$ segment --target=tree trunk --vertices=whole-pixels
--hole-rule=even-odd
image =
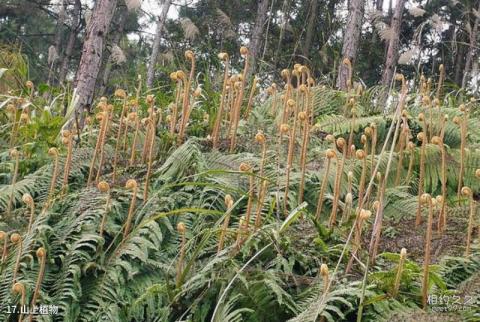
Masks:
[[[288,21],[289,15],[290,5],[290,1],[288,0],[284,0],[282,6],[282,10],[283,16],[282,25],[280,28],[279,38],[277,48],[275,54],[275,63],[276,67],[278,65],[281,48],[285,32],[285,25]]]
[[[317,15],[318,0],[310,0],[308,14],[309,14],[306,32],[305,42],[304,44],[303,53],[306,58],[308,59],[311,46],[315,24],[315,22]]]
[[[365,0],[350,0],[349,11],[347,21],[347,25],[344,33],[344,37],[342,49],[342,59],[339,65],[338,74],[336,83],[336,87],[344,90],[347,89],[347,83],[349,75],[349,68],[342,62],[345,58],[349,59],[353,67],[354,63],[354,59],[357,53],[362,28]]]
[[[92,103],[96,82],[101,64],[104,46],[104,41],[108,31],[115,9],[117,0],[97,0],[87,27],[80,61],[76,77],[76,90],[75,117],[78,116],[80,119],[80,125],[83,126],[83,116],[81,112],[85,109],[89,109]]]
[[[147,77],[146,84],[147,88],[151,88],[153,84],[155,72],[155,68],[160,48],[160,42],[162,34],[166,20],[169,9],[172,1],[170,0],[165,0],[162,7],[162,11],[159,17],[157,22],[155,35],[152,48],[152,52],[149,61],[147,72]]]
[[[475,21],[472,30],[470,34],[470,40],[469,49],[467,55],[464,69],[463,74],[462,83],[462,87],[466,86],[469,79],[470,74],[472,67],[472,63],[476,50],[476,45],[480,20],[480,16],[478,14],[475,18]],[[478,9],[478,12],[480,12],[480,3]]]
[[[267,17],[268,6],[269,0],[261,0],[258,4],[257,14],[256,15],[255,24],[251,36],[249,49],[250,53],[250,68],[247,74],[248,74],[246,79],[248,79],[248,76],[256,71],[258,55],[259,55],[262,44],[262,36],[264,29],[264,27]]]
[[[74,0],[74,5],[72,13],[72,23],[69,34],[65,50],[63,57],[59,74],[59,84],[63,84],[65,80],[68,69],[69,62],[72,55],[75,43],[80,26],[81,4],[81,0]]]
[[[464,33],[460,33],[460,37],[457,42],[457,49],[455,57],[455,65],[454,78],[454,82],[459,86],[461,86],[462,80],[462,74],[465,58],[465,53],[466,47],[463,43],[466,41]]]
[[[384,0],[377,0],[375,6],[376,6],[376,10],[381,11],[383,11],[383,8]]]
[[[398,61],[399,54],[400,35],[403,12],[406,0],[398,0],[392,20],[391,24],[392,32],[392,36],[389,41],[386,58],[385,66],[384,71],[382,77],[382,85],[387,86],[391,83],[393,77],[394,71]]]
[[[63,34],[66,15],[67,2],[66,0],[62,0],[60,6],[60,10],[58,14],[57,24],[56,27],[54,41],[54,45],[56,56],[50,64],[49,72],[47,82],[48,86],[52,84],[58,60],[61,56],[62,44],[62,36]]]
[[[123,7],[118,8],[119,12],[115,30],[111,40],[110,47],[112,48],[117,45],[117,47],[124,33],[125,24],[127,19],[128,13],[126,6],[121,6]],[[103,76],[101,80],[100,79],[101,84],[98,93],[99,96],[103,96],[105,93],[112,68],[113,63],[112,54],[110,54],[105,64],[103,71]]]

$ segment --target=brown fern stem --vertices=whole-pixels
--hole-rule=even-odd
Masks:
[[[428,206],[428,216],[426,233],[425,250],[423,266],[422,292],[422,305],[425,310],[427,306],[429,276],[430,255],[432,232],[433,211],[432,198],[427,194],[422,194],[420,202]]]
[[[327,164],[325,168],[325,172],[324,176],[322,180],[321,186],[318,198],[316,210],[316,215],[315,215],[317,222],[320,218],[320,216],[322,211],[325,194],[325,192],[328,181],[331,165],[331,159],[337,156],[334,150],[330,149],[329,148],[326,152],[326,160]]]
[[[176,285],[178,289],[181,285],[181,281],[183,270],[183,264],[185,255],[186,239],[185,235],[186,229],[185,224],[181,222],[180,221],[177,225],[177,230],[181,236],[181,240],[179,252],[179,258],[177,264],[176,281]]]
[[[64,167],[64,171],[63,178],[62,187],[61,189],[62,193],[65,193],[68,187],[68,181],[70,173],[72,160],[73,142],[73,134],[69,131],[63,139],[63,143],[67,145],[67,154]]]
[[[12,244],[16,244],[17,246],[17,254],[13,271],[12,278],[12,284],[16,284],[18,270],[20,266],[20,262],[23,250],[23,242],[21,236],[17,233],[15,233],[11,235],[10,240]]]
[[[15,162],[13,174],[11,184],[11,189],[9,198],[6,211],[6,217],[10,217],[11,213],[11,209],[12,207],[15,190],[15,186],[17,179],[19,166],[19,162],[20,152],[14,148],[10,150],[10,158],[14,158]]]
[[[0,259],[0,264],[3,265],[5,260],[6,260],[8,252],[8,235],[6,232],[2,231],[0,231],[0,241],[3,241],[2,257],[1,255]]]
[[[417,137],[422,143],[420,151],[420,168],[419,172],[418,191],[418,204],[417,208],[415,224],[417,228],[421,223],[422,219],[421,214],[421,198],[424,192],[424,186],[425,164],[425,155],[427,140],[425,132],[420,132],[417,136]]]
[[[127,97],[125,96],[121,113],[119,118],[117,135],[116,138],[113,167],[112,178],[112,186],[115,185],[117,168],[119,150],[120,148],[120,141],[123,131],[122,133],[124,123],[126,121],[126,117],[128,112]],[[127,131],[127,129],[124,130]]]
[[[465,257],[468,257],[470,254],[471,243],[473,226],[474,222],[475,208],[475,201],[474,199],[472,190],[468,187],[463,187],[461,190],[461,194],[467,198],[468,198],[469,208],[469,215],[467,231],[467,236],[465,253]]]
[[[125,240],[130,232],[131,222],[132,221],[135,208],[138,188],[137,182],[133,179],[129,179],[126,183],[126,189],[132,190],[132,196],[131,200],[128,214],[125,225],[123,237],[123,240]]]
[[[401,279],[404,267],[406,256],[407,253],[405,248],[402,248],[400,254],[399,261],[396,274],[395,279],[394,285],[391,293],[393,298],[397,297],[399,291]]]
[[[226,210],[225,218],[222,226],[221,233],[219,239],[217,251],[217,255],[218,254],[222,251],[224,246],[224,242],[229,224],[231,213],[233,209],[234,202],[232,196],[228,194],[227,194],[224,199],[225,203],[227,209]]]
[[[342,151],[342,156],[341,160],[337,157],[337,162],[336,175],[334,187],[334,195],[332,209],[329,220],[329,225],[328,223],[329,228],[335,227],[338,208],[339,199],[340,195],[340,188],[342,176],[348,148],[344,139],[340,137],[337,141],[337,145]]]
[[[217,113],[212,134],[212,141],[213,149],[216,149],[218,145],[219,136],[224,109],[226,103],[228,92],[227,94],[227,89],[229,70],[229,55],[224,53],[219,54],[219,58],[223,60],[225,65],[223,82],[222,91],[220,99],[220,105],[217,111]]]
[[[31,301],[30,306],[32,309],[29,315],[29,322],[33,321],[33,309],[36,305],[40,290],[44,275],[46,263],[46,253],[45,249],[42,247],[38,249],[37,248],[36,255],[39,260],[40,267],[39,270],[37,278],[33,295]]]

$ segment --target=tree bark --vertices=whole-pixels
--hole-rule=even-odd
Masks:
[[[81,127],[83,124],[83,116],[81,112],[85,109],[89,110],[92,103],[96,82],[101,64],[104,46],[104,41],[108,31],[115,9],[117,0],[97,0],[87,27],[82,53],[76,77],[76,93],[75,114],[73,117],[79,117]]]
[[[466,86],[469,79],[470,74],[472,67],[473,58],[475,54],[476,50],[476,45],[480,20],[480,16],[476,15],[474,23],[472,30],[470,34],[470,41],[469,48],[466,59],[465,64],[462,81],[462,87]],[[480,12],[480,2],[477,10]]]
[[[116,25],[115,31],[111,39],[110,47],[113,48],[113,46],[118,45],[123,35],[128,13],[126,6],[121,6],[123,7],[118,8],[119,12]],[[105,64],[103,71],[103,76],[101,80],[101,84],[98,93],[99,96],[103,96],[107,88],[108,82],[111,72],[113,63],[112,54],[110,54]]]
[[[350,0],[349,8],[349,12],[347,20],[347,25],[344,33],[344,37],[342,49],[342,57],[338,69],[338,74],[336,83],[336,87],[344,90],[347,89],[347,83],[349,75],[349,68],[342,62],[345,58],[349,59],[353,67],[358,48],[361,34],[364,12],[365,0]]]
[[[263,37],[262,36],[267,18],[268,4],[270,0],[261,0],[258,4],[254,28],[253,28],[251,36],[249,49],[250,55],[250,68],[246,79],[248,79],[248,75],[255,73],[257,65],[257,61],[260,50],[262,45],[262,41]]]
[[[399,56],[400,33],[401,29],[402,17],[405,5],[406,0],[398,0],[392,19],[391,25],[392,31],[392,36],[389,41],[386,58],[385,66],[384,71],[382,77],[382,85],[387,86],[390,84],[394,75],[394,70],[397,64]]]
[[[315,24],[315,22],[317,15],[318,0],[310,0],[308,14],[309,14],[306,32],[305,42],[304,44],[303,53],[306,58],[308,58],[311,46]]]
[[[65,50],[63,57],[59,74],[59,84],[63,84],[65,80],[68,69],[69,62],[72,55],[75,44],[80,27],[81,4],[81,0],[74,0],[74,5],[72,13],[72,23],[69,34]]]
[[[149,61],[147,72],[147,77],[146,84],[147,88],[151,88],[153,84],[155,72],[155,68],[160,48],[160,43],[164,27],[167,17],[168,12],[172,1],[170,0],[164,0],[162,8],[162,12],[158,18],[154,40],[152,48],[152,52]]]

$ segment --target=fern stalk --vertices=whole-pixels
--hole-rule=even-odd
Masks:
[[[27,234],[31,233],[31,229],[35,213],[35,204],[33,199],[31,195],[27,193],[25,193],[22,197],[22,201],[28,206],[30,211],[29,218],[29,222],[27,230]]]
[[[350,131],[348,141],[348,146],[352,146],[353,142],[354,130],[355,126],[355,122],[356,118],[357,110],[355,107],[355,100],[356,99],[352,98],[349,100],[349,104],[351,107],[351,114],[350,127]]]
[[[440,205],[441,209],[439,214],[438,225],[438,231],[442,233],[446,226],[446,209],[447,187],[446,183],[447,179],[446,158],[446,153],[442,137],[434,136],[432,138],[432,143],[438,146],[440,150],[441,154],[441,175],[440,179],[441,179],[442,190],[441,203]]]
[[[470,247],[472,236],[473,224],[475,212],[475,201],[473,197],[473,193],[471,189],[468,187],[464,187],[461,189],[461,193],[464,197],[468,198],[469,208],[469,215],[467,231],[467,239],[466,244],[465,255],[467,258],[470,254]]]
[[[460,128],[461,141],[460,154],[460,168],[458,177],[458,181],[457,196],[458,200],[460,200],[461,193],[461,189],[463,184],[465,164],[465,155],[466,143],[467,129],[468,115],[465,107],[462,103],[459,108],[462,113],[463,111],[463,117],[458,121],[454,118],[455,123],[459,124]]]
[[[399,139],[398,164],[397,162],[396,174],[394,184],[396,186],[400,185],[401,171],[402,173],[403,163],[404,149],[408,139],[408,135],[407,120],[405,116],[404,118],[403,125],[401,131],[401,133]]]
[[[8,250],[8,235],[6,232],[2,231],[0,231],[0,241],[3,241],[3,244],[2,255],[0,259],[0,262],[3,266],[5,259],[6,261]]]
[[[268,184],[267,180],[262,180],[258,198],[257,203],[256,213],[255,224],[255,230],[257,230],[261,227],[262,221],[262,214],[261,212],[265,198],[266,193]]]
[[[148,151],[148,150],[150,146],[150,142],[152,133],[151,132],[151,128],[148,123],[153,123],[153,128],[155,127],[155,123],[153,117],[154,113],[155,115],[154,108],[154,99],[153,95],[147,95],[146,100],[146,101],[149,106],[148,110],[149,116],[145,119],[146,132],[144,142],[142,153],[142,163],[147,163]],[[150,122],[146,122],[148,120]]]
[[[351,270],[353,266],[353,262],[357,257],[358,252],[361,246],[361,238],[363,227],[363,223],[369,219],[371,215],[371,211],[361,208],[357,208],[357,217],[354,224],[355,229],[354,230],[354,238],[352,248],[351,255],[344,273],[348,274]]]
[[[431,253],[430,255],[432,232],[433,210],[432,198],[429,194],[425,193],[426,194],[422,194],[420,202],[423,204],[427,205],[428,209],[428,216],[426,233],[425,250],[423,266],[422,292],[422,305],[425,310],[427,306],[428,291],[429,271],[430,259]]]
[[[136,156],[136,148],[138,136],[139,129],[140,125],[140,121],[138,116],[135,112],[135,116],[133,121],[135,122],[135,130],[133,139],[131,147],[131,151],[130,155],[129,166],[133,166],[135,162]]]
[[[408,184],[412,175],[413,167],[415,156],[414,149],[415,151],[415,146],[413,142],[409,141],[407,144],[407,149],[409,152],[409,157],[410,155],[406,179],[406,183]]]
[[[190,61],[191,67],[189,76],[184,85],[183,101],[182,106],[182,113],[178,138],[178,144],[181,144],[183,141],[186,123],[188,122],[187,115],[188,111],[190,107],[190,95],[191,85],[194,77],[196,62],[194,53],[190,49],[185,52],[185,58]]]
[[[185,237],[186,228],[184,223],[180,221],[177,225],[177,230],[181,236],[181,240],[179,252],[179,258],[177,264],[176,286],[178,289],[180,286],[182,273],[183,271],[183,264],[185,253],[186,238]]]
[[[253,205],[254,191],[255,187],[254,178],[251,166],[249,164],[245,163],[241,163],[239,167],[240,171],[248,174],[249,180],[249,185],[248,196],[247,207],[245,217],[245,228],[248,233],[248,229],[252,210]]]
[[[255,75],[252,82],[252,83],[246,110],[244,118],[247,120],[251,112],[253,105],[253,100],[255,92],[257,88],[258,79]]]
[[[59,158],[59,154],[57,149],[53,147],[48,150],[48,155],[54,158],[54,164],[52,172],[52,177],[49,189],[47,200],[45,204],[45,209],[47,208],[55,192],[56,180],[57,180],[58,172]]]
[[[17,179],[18,174],[19,162],[20,152],[16,149],[14,148],[10,150],[10,158],[14,158],[15,162],[13,174],[11,184],[11,189],[9,198],[6,211],[6,215],[8,218],[11,214],[11,209],[12,207],[15,190],[15,186]]]
[[[112,176],[112,185],[115,185],[116,177],[117,165],[118,161],[118,157],[120,146],[120,141],[122,133],[123,127],[124,122],[126,118],[128,112],[127,107],[128,107],[126,93],[125,94],[122,110],[119,119],[118,126],[118,130],[116,138],[113,167]],[[127,129],[124,130],[127,131]]]
[[[132,190],[132,196],[126,221],[124,230],[123,239],[125,240],[127,237],[130,231],[131,221],[132,221],[135,208],[138,188],[138,185],[135,179],[129,179],[126,183],[125,188],[131,190]]]
[[[286,175],[286,180],[284,196],[284,210],[286,216],[288,209],[288,195],[289,191],[290,179],[291,169],[293,165],[293,160],[294,154],[296,133],[297,121],[297,112],[298,106],[294,100],[291,98],[287,104],[290,108],[295,108],[294,114],[294,118],[293,125],[290,131],[289,136],[288,152],[287,156]]]
[[[376,257],[378,252],[378,249],[381,238],[381,233],[383,221],[384,202],[385,202],[384,198],[385,194],[386,178],[382,176],[380,172],[377,172],[378,188],[378,200],[375,201],[374,206],[376,211],[375,222],[372,230],[372,234],[371,241],[369,247],[369,256],[372,264],[375,264]]]
[[[212,134],[212,141],[213,149],[216,149],[218,144],[219,136],[223,114],[228,93],[227,92],[227,87],[229,71],[229,55],[226,53],[221,53],[217,56],[224,62],[225,67],[224,70],[224,76],[223,81],[222,92],[220,98],[220,105],[217,111],[217,113]]]
[[[12,244],[16,244],[17,246],[17,254],[15,264],[13,271],[12,284],[15,284],[17,279],[17,275],[20,264],[20,260],[22,255],[23,249],[23,244],[22,237],[17,233],[15,233],[11,235],[10,240]]]
[[[367,166],[367,157],[368,153],[363,150],[360,149],[356,151],[356,157],[357,159],[362,161],[362,167],[359,185],[358,200],[358,207],[361,208],[363,207],[366,178]]]
[[[271,108],[270,112],[272,116],[275,116],[275,113],[277,109],[277,85],[274,83],[267,89],[267,93],[269,93],[271,97]]]
[[[400,285],[402,275],[407,252],[405,248],[402,248],[400,252],[399,262],[398,265],[396,274],[393,288],[392,293],[392,297],[397,297]]]
[[[377,127],[375,123],[371,123],[373,124],[370,124],[370,128],[372,128],[372,132],[371,141],[372,142],[371,147],[371,176],[375,175],[374,174],[375,164],[375,158],[377,139]]]
[[[425,132],[421,132],[417,135],[417,139],[422,142],[421,148],[420,151],[420,168],[419,172],[418,191],[418,204],[416,214],[415,226],[418,227],[421,223],[422,220],[421,215],[421,199],[424,192],[423,189],[424,185],[425,167],[425,153],[427,141],[427,138]]]
[[[111,196],[110,195],[110,188],[109,184],[105,181],[102,181],[98,183],[97,187],[101,193],[105,193],[106,195],[105,209],[104,212],[99,229],[99,236],[103,238],[104,227],[105,229],[106,218],[109,211],[110,205]]]
[[[321,212],[322,212],[323,204],[325,196],[325,192],[329,176],[331,165],[331,159],[335,157],[336,157],[336,153],[333,149],[328,149],[326,152],[326,158],[327,164],[325,168],[325,173],[322,181],[317,204],[316,211],[316,215],[315,215],[317,222],[320,218]]]
[[[155,115],[152,116],[153,119],[149,119],[148,122],[147,126],[149,127],[150,136],[148,144],[148,152],[147,169],[147,173],[145,177],[144,196],[144,203],[146,203],[148,198],[148,196],[149,184],[152,170],[153,154],[155,138],[155,125],[154,127],[155,119]]]
[[[170,126],[170,134],[172,135],[175,133],[177,121],[178,113],[178,108],[179,106],[182,93],[182,85],[185,77],[183,71],[177,71],[170,74],[170,78],[176,82],[175,97],[175,102],[173,105],[173,110],[171,115]]]
[[[440,100],[442,95],[443,85],[445,78],[445,69],[443,64],[440,64],[439,69],[439,78],[437,86],[436,98],[439,100]]]
[[[9,143],[9,147],[10,149],[14,146],[16,137],[18,136],[16,135],[17,129],[17,110],[14,104],[8,104],[6,108],[8,112],[12,115],[12,128]]]
[[[233,109],[233,122],[232,131],[230,134],[230,147],[229,152],[233,152],[236,146],[236,139],[238,127],[240,116],[240,112],[243,100],[245,84],[246,84],[246,79],[249,66],[249,50],[245,47],[241,47],[240,50],[241,55],[245,57],[245,62],[243,71],[242,76],[240,82],[238,95],[236,98]]]
[[[339,137],[336,142],[338,147],[342,150],[342,157],[340,161],[337,157],[337,164],[335,181],[334,186],[334,195],[332,209],[329,220],[329,224],[327,225],[331,228],[335,226],[339,200],[340,192],[340,188],[344,165],[347,153],[348,148],[344,139]]]
[[[231,212],[233,208],[234,201],[231,195],[227,194],[224,199],[225,204],[227,209],[226,211],[226,215],[222,226],[221,233],[219,239],[217,251],[217,255],[218,254],[222,251],[224,246],[224,242],[230,219]]]
[[[39,264],[40,266],[35,286],[30,305],[31,308],[35,308],[37,300],[40,290],[44,275],[46,263],[46,251],[43,247],[39,247],[36,252],[36,255],[39,260]],[[29,316],[29,321],[33,321],[33,309]]]
[[[67,149],[66,162],[65,160],[63,179],[61,191],[64,193],[66,192],[68,185],[68,179],[69,177],[72,160],[73,140],[73,135],[70,131],[66,131],[63,133],[63,137],[62,141],[64,145],[67,145]]]
[[[93,177],[94,166],[96,161],[97,155],[100,149],[101,144],[102,140],[103,134],[106,128],[107,116],[107,112],[103,111],[96,114],[96,119],[100,121],[100,128],[99,132],[97,136],[97,140],[95,148],[90,165],[89,174],[87,181],[87,185],[88,187],[92,183]],[[126,132],[128,132],[128,129],[126,129]]]
[[[309,118],[307,112],[299,112],[298,117],[300,122],[303,122],[303,135],[301,151],[300,168],[301,166],[301,177],[299,190],[298,197],[298,204],[301,204],[303,202],[304,194],[305,177],[306,167],[307,152],[309,137]]]
[[[114,111],[113,105],[107,105],[106,108],[106,113],[107,111],[106,118],[107,118],[106,123],[105,129],[102,136],[101,140],[101,144],[99,153],[100,153],[99,163],[98,170],[96,176],[95,182],[97,185],[99,181],[101,176],[104,161],[105,155],[104,151],[105,151],[106,138],[108,134],[110,129],[110,125],[113,114],[113,109]]]
[[[26,304],[26,292],[25,287],[23,283],[17,282],[19,283],[14,283],[14,285],[12,287],[12,293],[15,293],[20,294],[20,309],[21,307],[20,313],[18,317],[18,321],[21,322],[23,321],[23,314],[24,308]]]

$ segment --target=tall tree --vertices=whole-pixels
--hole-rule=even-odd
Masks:
[[[309,3],[309,10],[307,10],[308,14],[308,20],[305,39],[303,50],[303,52],[304,56],[308,58],[314,32],[315,23],[317,16],[317,14],[318,0],[310,0]]]
[[[153,84],[155,72],[155,68],[160,48],[160,42],[162,37],[163,31],[167,17],[168,12],[172,1],[170,0],[164,0],[161,13],[159,17],[157,22],[154,40],[152,47],[152,52],[149,61],[147,72],[147,77],[146,84],[148,88],[151,88]]]
[[[105,63],[103,70],[103,75],[100,81],[100,88],[98,92],[100,96],[104,95],[107,88],[108,82],[112,68],[115,62],[118,58],[114,57],[117,55],[116,49],[119,48],[118,45],[124,33],[125,26],[128,14],[127,7],[125,6],[118,6],[117,10],[118,12],[117,16],[114,30],[112,30],[111,40],[109,45],[110,49],[110,54],[108,58]]]
[[[283,0],[282,9],[281,8],[282,16],[282,26],[281,24],[277,48],[275,54],[275,65],[277,65],[279,61],[279,57],[282,47],[282,43],[284,36],[285,32],[285,28],[289,20],[290,2],[290,0]]]
[[[470,41],[464,69],[462,83],[462,87],[466,86],[472,69],[473,63],[473,59],[477,50],[477,41],[479,29],[480,19],[480,1],[479,5],[475,13],[472,8],[472,15],[475,17],[473,27],[469,32]]]
[[[102,57],[104,48],[104,41],[107,34],[117,4],[117,0],[97,0],[87,27],[80,61],[76,77],[76,91],[75,114],[80,113],[80,121],[82,119],[81,111],[86,108],[89,109],[92,102],[97,78],[102,61]]]
[[[394,15],[393,13],[390,29],[391,27],[391,34],[389,39],[387,52],[384,71],[382,77],[381,83],[386,86],[389,85],[392,80],[395,68],[397,64],[399,56],[400,33],[401,29],[402,17],[405,5],[406,0],[398,0],[396,5]]]
[[[58,14],[57,23],[55,32],[54,43],[51,48],[54,48],[55,51],[49,50],[49,56],[53,53],[53,57],[49,57],[49,60],[51,60],[49,68],[49,72],[48,77],[47,84],[52,84],[54,73],[56,69],[58,58],[61,56],[62,42],[63,37],[65,20],[66,20],[67,0],[61,0],[59,13]]]
[[[337,88],[343,89],[347,89],[347,83],[349,75],[349,67],[343,64],[343,59],[348,58],[353,66],[358,49],[364,14],[365,0],[349,0],[349,11],[347,19],[347,25],[344,33],[342,51],[342,60],[339,65],[338,70],[338,74],[336,84]]]
[[[249,74],[256,72],[257,63],[263,40],[262,36],[267,19],[268,9],[269,0],[260,0],[257,10],[254,27],[252,31],[251,36],[249,48],[251,59],[250,63],[251,68],[249,70]]]
[[[71,24],[69,32],[68,38],[65,49],[65,52],[61,61],[61,65],[59,75],[59,83],[63,85],[65,78],[68,71],[68,67],[73,51],[75,44],[81,25],[81,20],[80,22],[81,14],[81,4],[80,0],[73,0],[73,7],[71,15]]]

